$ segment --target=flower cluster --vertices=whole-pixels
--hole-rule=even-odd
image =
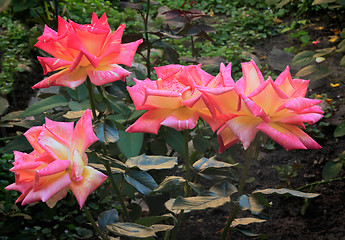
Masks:
[[[92,129],[91,113],[88,109],[74,127],[74,122],[57,122],[47,119],[44,125],[30,128],[24,135],[34,149],[30,154],[14,151],[15,158],[14,167],[10,169],[15,175],[15,182],[4,189],[20,191],[22,193],[16,202],[20,202],[24,205],[42,200],[47,203],[48,206],[52,207],[60,200],[65,197],[68,191],[71,190],[77,199],[78,203],[82,207],[87,197],[102,183],[106,180],[107,176],[91,167],[87,166],[88,160],[85,150],[98,139]]]
[[[317,149],[322,148],[300,128],[305,128],[304,123],[313,124],[323,117],[323,112],[318,104],[322,101],[318,100],[305,98],[309,81],[292,78],[288,67],[279,76],[274,82],[270,77],[266,81],[253,60],[242,64],[243,77],[234,82],[231,76],[231,64],[225,67],[222,63],[218,76],[214,77],[205,72],[198,66],[191,65],[186,67],[178,65],[171,65],[155,68],[158,77],[157,81],[146,80],[142,81],[136,80],[136,85],[128,89],[137,110],[149,110],[127,129],[128,132],[144,132],[157,133],[161,125],[169,126],[178,130],[191,129],[195,127],[199,117],[203,118],[211,127],[214,131],[218,129],[217,134],[219,142],[219,152],[223,152],[227,148],[238,142],[242,142],[245,149],[249,146],[259,130],[263,132],[287,150],[296,149]]]
[[[274,81],[270,78],[265,80],[253,60],[242,64],[243,77],[235,82],[231,76],[231,64],[226,66],[221,64],[219,74],[215,77],[202,70],[200,65],[169,65],[155,68],[158,80],[154,81],[149,79],[141,80],[134,79],[136,84],[132,87],[126,87],[133,100],[136,110],[147,110],[134,124],[127,128],[126,132],[145,132],[157,134],[162,125],[170,127],[179,131],[194,128],[201,117],[218,135],[219,153],[236,143],[241,142],[246,150],[259,131],[263,132],[286,149],[317,149],[321,147],[302,130],[306,124],[313,124],[323,117],[323,113],[319,104],[321,100],[305,98],[309,81],[298,79],[292,79],[288,68]],[[52,207],[71,190],[82,208],[87,197],[104,182],[107,176],[89,166],[85,150],[98,139],[92,129],[91,111],[87,110],[75,126],[72,122],[57,122],[47,119],[43,126],[33,127],[24,134],[34,149],[30,154],[14,151],[15,158],[14,167],[10,170],[15,173],[15,182],[5,189],[20,191],[22,195],[16,200],[24,205],[42,200]],[[125,44],[120,44],[125,25],[121,24],[115,32],[111,31],[105,14],[100,18],[93,14],[91,24],[82,25],[59,18],[58,33],[46,26],[43,35],[39,37],[36,46],[54,57],[38,57],[45,74],[51,72],[55,73],[32,87],[35,88],[46,88],[52,86],[65,86],[73,89],[83,83],[88,77],[94,85],[101,85],[125,78],[130,73],[117,64],[131,65],[136,51],[142,40]]]
[[[81,25],[70,20],[67,22],[61,17],[58,18],[58,33],[47,26],[45,26],[43,35],[39,37],[35,46],[48,53],[54,57],[37,57],[42,66],[45,74],[54,71],[59,71],[33,86],[33,88],[47,88],[51,86],[66,86],[73,89],[81,84],[89,77],[92,83],[96,85],[101,85],[118,80],[122,80],[129,75],[128,71],[118,65],[119,64],[130,66],[138,46],[142,41],[141,39],[137,41],[125,44],[121,44],[121,40],[125,26],[125,24],[121,24],[115,32],[112,32],[108,24],[106,14],[99,18],[93,13],[91,24]]]

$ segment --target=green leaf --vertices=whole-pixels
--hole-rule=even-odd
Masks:
[[[213,157],[208,159],[206,158],[202,158],[194,163],[193,166],[194,169],[197,170],[198,174],[208,179],[215,180],[228,179],[228,178],[232,179],[236,179],[237,178],[232,168],[239,164],[231,164],[215,160],[215,157]]]
[[[92,237],[93,236],[93,232],[89,229],[78,227],[76,227],[75,230],[76,230],[78,235],[74,234],[74,238],[75,237],[79,239],[88,239]]]
[[[108,114],[107,119],[113,121],[118,130],[126,131],[126,127],[122,124],[127,120],[124,119],[124,115],[118,114],[114,115],[109,115]]]
[[[277,4],[276,8],[281,8],[290,2],[290,0],[282,0],[282,2],[281,0],[279,4]]]
[[[319,71],[319,70],[316,65],[310,65],[306,67],[305,67],[297,72],[296,75],[296,77],[304,77]]]
[[[150,227],[155,231],[155,233],[159,232],[163,232],[164,230],[164,232],[172,230],[174,227],[173,225],[159,224],[155,224]]]
[[[172,217],[171,215],[164,215],[162,216],[153,216],[143,217],[139,219],[136,220],[135,223],[145,226],[149,227],[150,226],[151,226],[156,223],[161,221],[166,220]]]
[[[165,130],[160,132],[159,134],[175,151],[182,155],[184,155],[184,138],[182,134],[176,130],[172,128],[165,128]]]
[[[13,111],[15,112],[11,112],[1,118],[1,120],[2,122],[7,121],[18,121],[22,119],[22,116],[21,118],[23,111]]]
[[[5,11],[10,4],[11,2],[11,0],[0,0],[0,12]]]
[[[250,210],[252,214],[253,214],[257,215],[261,213],[264,208],[264,206],[260,203],[259,199],[256,198],[255,195],[251,195],[248,197],[247,195],[243,195],[239,197],[239,204],[242,210]]]
[[[344,55],[341,60],[339,65],[341,66],[345,66],[345,55]]]
[[[6,144],[4,148],[2,148],[2,152],[5,153],[13,153],[13,151],[19,151],[24,152],[32,149],[32,147],[24,135],[20,135],[7,144]]]
[[[126,163],[128,167],[137,167],[142,170],[145,171],[156,169],[160,170],[161,169],[170,169],[177,165],[177,158],[175,157],[154,156],[148,156],[144,154],[136,157],[133,157],[127,160]]]
[[[134,223],[126,222],[118,222],[112,224],[108,226],[108,228],[111,232],[121,236],[131,237],[138,238],[142,238],[155,237],[155,231],[151,228]]]
[[[54,95],[50,97],[49,97],[38,102],[29,107],[23,112],[22,117],[24,117],[33,116],[44,112],[48,110],[56,107],[67,106],[69,103],[67,99],[64,96],[60,95]]]
[[[205,137],[200,134],[198,134],[193,137],[193,145],[196,151],[200,152],[204,152],[205,150],[209,148],[209,142]]]
[[[131,109],[122,101],[119,101],[117,98],[110,95],[107,95],[107,99],[108,99],[111,106],[116,113],[121,114],[127,116],[131,113]]]
[[[345,27],[340,34],[341,39],[342,38],[345,38]]]
[[[285,194],[294,196],[298,197],[307,198],[314,198],[320,195],[321,194],[311,193],[306,193],[294,190],[283,188],[279,189],[270,189],[256,190],[251,193],[254,194],[259,194],[257,193],[266,194],[274,194],[285,195]]]
[[[102,122],[100,122],[96,123],[94,127],[94,131],[99,140],[105,144],[114,143],[119,140],[119,133],[113,121],[107,119]]]
[[[340,49],[336,50],[336,52],[344,52],[345,44],[345,39],[344,39],[338,44],[338,48]]]
[[[107,225],[112,224],[118,221],[119,220],[118,213],[116,209],[110,209],[112,210],[108,210],[101,213],[98,218],[98,224],[102,232],[105,230],[106,226]]]
[[[265,219],[261,219],[248,217],[246,218],[240,218],[234,219],[231,225],[231,227],[235,227],[239,225],[247,225],[253,223],[261,223],[266,221]]]
[[[226,203],[230,201],[230,197],[214,196],[202,196],[190,197],[184,198],[180,196],[178,196],[173,204],[172,209],[175,210],[184,210],[182,209],[191,210],[203,210],[209,208],[215,208],[221,206]]]
[[[304,51],[299,53],[293,58],[292,63],[292,65],[299,67],[301,67],[314,63],[315,60],[314,57],[313,57],[315,53],[312,51]]]
[[[341,137],[345,135],[345,120],[339,124],[336,128],[334,132],[334,137]]]
[[[0,98],[0,115],[1,115],[5,112],[9,105],[8,101],[5,99],[1,97]]]
[[[181,189],[186,181],[186,180],[181,177],[173,176],[168,176],[159,184],[157,188],[152,191],[151,194],[156,193],[168,193]]]
[[[204,157],[200,159],[193,164],[193,168],[200,172],[206,170],[206,169],[211,167],[214,168],[231,168],[239,164],[231,164],[215,160],[215,157],[207,158]]]
[[[118,146],[121,152],[128,158],[134,157],[139,155],[143,142],[144,137],[144,133],[129,133],[120,130],[119,133],[119,139],[117,143]]]
[[[322,172],[322,176],[325,181],[327,181],[331,179],[337,177],[340,172],[343,166],[344,165],[340,162],[335,162],[331,161],[327,163],[326,163],[324,167]]]
[[[147,110],[137,110],[135,111],[129,116],[128,121],[133,121],[142,116]]]
[[[334,47],[321,49],[316,50],[317,53],[313,56],[316,57],[314,58],[319,57],[326,55],[330,53],[336,49],[335,45]]]
[[[223,181],[225,182],[222,182],[213,186],[208,190],[212,192],[213,192],[220,196],[228,197],[232,195],[233,193],[237,192],[237,188],[232,184],[227,181]]]
[[[90,103],[88,99],[86,99],[81,102],[75,101],[69,101],[69,105],[68,103],[69,108],[73,111],[79,111],[83,110],[90,109]]]
[[[84,100],[88,97],[88,91],[86,86],[84,85],[86,84],[81,84],[80,86],[76,87],[76,89],[74,90],[70,88],[66,87],[67,92],[70,97],[80,102]]]
[[[323,4],[332,3],[337,1],[335,0],[314,0],[312,4],[312,5]]]
[[[310,36],[308,35],[304,35],[300,37],[300,41],[303,43],[308,43],[310,40]]]
[[[178,53],[173,47],[166,43],[162,41],[155,41],[152,45],[152,47],[157,48],[163,49],[164,53],[164,57],[166,57],[169,63],[178,63],[179,55]]]
[[[145,195],[148,195],[152,190],[156,189],[158,185],[157,184],[150,174],[144,171],[140,171],[132,169],[130,169],[124,176],[125,180],[135,188],[141,193]]]

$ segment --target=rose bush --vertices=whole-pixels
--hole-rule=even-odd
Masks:
[[[298,79],[292,79],[288,66],[278,77],[274,82],[270,77],[265,81],[260,71],[253,60],[242,64],[243,77],[237,81],[233,87],[219,87],[215,89],[199,88],[222,114],[228,115],[228,120],[217,132],[220,147],[218,151],[222,152],[227,148],[240,141],[246,150],[256,135],[258,131],[262,131],[287,150],[296,149],[318,149],[322,147],[317,143],[303,131],[299,128],[305,128],[304,123],[312,124],[323,118],[321,107],[317,105],[322,101],[318,100],[305,98],[309,81]],[[234,95],[233,89],[234,89],[238,97]]]
[[[128,71],[118,65],[121,64],[131,66],[134,56],[138,46],[143,41],[141,40],[125,44],[121,44],[121,40],[125,26],[125,24],[121,24],[115,32],[112,32],[108,24],[105,12],[102,17],[98,19],[97,15],[93,13],[91,24],[81,25],[70,20],[67,23],[63,18],[59,17],[58,22],[58,33],[46,25],[43,35],[39,37],[35,46],[48,53],[54,57],[37,57],[42,66],[45,74],[55,71],[59,71],[33,86],[33,88],[46,88],[52,86],[66,86],[73,89],[81,84],[89,77],[92,83],[96,85],[101,85],[118,80],[122,80],[129,75]]]
[[[47,119],[45,125],[30,128],[24,135],[34,149],[30,154],[14,151],[15,158],[14,167],[9,170],[15,173],[15,182],[4,189],[9,190],[16,190],[22,193],[16,202],[20,202],[24,205],[42,200],[47,203],[48,207],[53,207],[57,202],[66,196],[68,191],[71,190],[75,196],[81,208],[87,197],[102,183],[106,180],[107,176],[91,167],[87,166],[88,160],[85,150],[98,139],[92,130],[91,113],[88,109],[83,115],[74,128],[74,122],[57,122]]]

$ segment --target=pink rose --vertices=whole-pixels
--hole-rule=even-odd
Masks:
[[[88,160],[85,150],[98,139],[92,129],[91,113],[88,109],[74,127],[74,122],[57,122],[47,119],[45,125],[31,128],[24,134],[27,139],[34,149],[30,154],[14,151],[15,158],[14,167],[10,169],[15,175],[15,182],[4,189],[9,190],[16,190],[22,193],[16,202],[20,202],[24,205],[42,200],[47,203],[48,206],[52,207],[60,200],[66,196],[68,191],[71,190],[77,199],[78,203],[82,207],[87,197],[106,180],[107,176],[91,167],[87,166]]]
[[[222,114],[229,115],[228,120],[217,132],[220,147],[219,151],[222,152],[228,147],[240,141],[242,142],[245,149],[249,146],[258,131],[262,131],[287,150],[296,149],[318,149],[322,147],[304,132],[301,128],[305,129],[304,123],[313,124],[323,117],[323,112],[318,104],[322,101],[318,100],[305,98],[309,81],[298,79],[292,79],[288,66],[274,82],[270,77],[265,81],[260,71],[253,60],[250,62],[242,63],[243,77],[235,83],[235,91],[238,96],[234,95],[233,88],[219,87],[216,89],[200,89]]]
[[[215,121],[208,107],[204,101],[202,93],[198,90],[198,86],[204,87],[210,84],[216,84],[215,78],[201,69],[199,65],[182,66],[180,65],[169,65],[155,68],[159,80],[154,81],[147,79],[142,81],[135,79],[136,85],[132,87],[127,87],[128,91],[134,102],[136,110],[148,110],[132,125],[125,131],[130,132],[145,132],[157,134],[161,125],[167,126],[175,129],[179,131],[187,129],[193,129],[197,124],[199,117],[203,118],[211,127],[214,131],[220,127],[224,122],[219,121]],[[217,114],[216,109],[212,108],[213,114]]]
[[[124,80],[125,77],[129,75],[128,71],[118,65],[119,64],[130,66],[138,46],[142,40],[125,44],[121,44],[121,40],[125,25],[121,24],[115,32],[112,32],[108,24],[106,14],[99,19],[94,12],[92,19],[91,24],[82,25],[75,23],[70,20],[67,22],[59,16],[58,33],[46,26],[43,35],[39,37],[35,46],[50,54],[52,57],[37,57],[42,66],[45,74],[49,72],[59,71],[33,86],[33,88],[46,88],[52,86],[66,86],[73,89],[81,84],[89,77],[92,83],[99,86],[108,83],[119,80]]]

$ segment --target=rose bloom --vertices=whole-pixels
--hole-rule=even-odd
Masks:
[[[130,132],[145,132],[157,134],[161,125],[167,126],[175,129],[179,131],[189,129],[193,129],[197,124],[199,117],[203,118],[211,127],[214,131],[220,127],[224,122],[218,112],[215,108],[209,109],[205,103],[203,94],[198,90],[197,86],[206,86],[214,84],[219,80],[220,81],[221,76],[214,77],[201,69],[199,65],[182,66],[180,65],[169,65],[155,68],[159,80],[153,81],[149,79],[141,80],[134,79],[137,84],[132,87],[126,87],[134,103],[136,110],[148,110],[132,125],[125,131]],[[217,120],[214,119],[213,115],[218,116]]]
[[[61,17],[58,18],[58,33],[47,26],[45,26],[43,35],[39,37],[35,46],[48,53],[54,57],[37,57],[42,66],[45,74],[53,71],[57,72],[32,87],[35,88],[47,88],[51,86],[66,86],[73,89],[81,84],[89,77],[92,83],[98,86],[118,80],[122,80],[129,75],[128,71],[118,65],[119,64],[130,66],[138,46],[143,41],[141,40],[125,44],[121,44],[121,40],[125,26],[122,23],[115,32],[112,32],[108,24],[106,14],[99,19],[95,13],[93,13],[91,24],[81,25],[71,21],[67,22]]]
[[[81,208],[88,196],[106,180],[107,176],[91,167],[87,166],[88,160],[85,150],[98,139],[92,129],[91,113],[88,109],[83,115],[74,128],[74,122],[57,122],[47,119],[45,125],[31,128],[24,134],[34,149],[30,154],[14,151],[15,158],[14,167],[9,170],[15,173],[15,182],[4,189],[9,190],[16,190],[22,193],[16,202],[20,202],[24,205],[42,200],[47,203],[48,207],[53,207],[57,202],[66,196],[68,191],[71,190],[75,196]]]
[[[265,81],[260,71],[253,60],[242,64],[243,77],[236,82],[234,88],[228,87],[219,87],[215,89],[200,89],[221,113],[228,116],[228,120],[217,132],[220,147],[218,152],[222,152],[227,148],[240,141],[246,150],[256,135],[258,131],[262,131],[287,150],[296,149],[318,149],[322,147],[304,132],[301,128],[305,129],[304,123],[313,124],[323,117],[321,107],[317,105],[322,101],[318,100],[305,98],[309,81],[298,79],[292,79],[288,66],[278,77],[274,82],[270,77]],[[235,88],[236,95],[233,93]]]

